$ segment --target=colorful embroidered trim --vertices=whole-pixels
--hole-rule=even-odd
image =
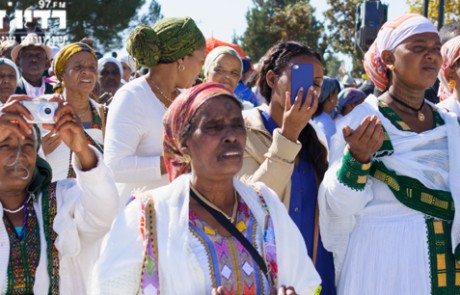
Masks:
[[[428,241],[430,262],[431,280],[431,294],[436,295],[441,295],[460,294],[460,265],[456,260],[452,254],[451,239],[450,235],[451,231],[451,223],[444,221],[431,218],[425,220],[428,231]]]
[[[30,200],[25,206],[24,211],[24,215],[25,221],[22,227],[21,234],[18,235],[10,220],[7,217],[5,213],[3,216],[3,220],[9,237],[10,245],[10,256],[8,261],[7,280],[7,294],[33,294],[33,290],[36,270],[38,266],[40,258],[40,235],[38,223],[33,205],[33,201]]]
[[[57,182],[55,182],[50,184],[48,189],[42,192],[42,200],[43,220],[45,237],[47,244],[48,268],[48,274],[50,278],[50,283],[49,294],[59,294],[59,255],[58,251],[55,246],[57,234],[53,229],[53,225],[54,219],[57,213],[57,209],[56,192]]]
[[[158,261],[157,234],[156,218],[153,198],[148,198],[148,199],[145,205],[141,201],[141,211],[143,208],[144,215],[141,219],[141,224],[144,223],[144,230],[140,232],[145,233],[144,239],[145,245],[143,267],[142,265],[141,285],[144,294],[160,294]]]
[[[339,181],[346,186],[354,190],[359,191],[363,191],[366,184],[371,164],[369,163],[362,164],[355,159],[347,149],[342,158],[342,164],[340,168],[337,172],[337,177]]]
[[[93,124],[92,124],[91,128],[96,129],[100,129],[101,131],[103,127],[102,122],[102,121],[96,109],[96,107],[95,109],[91,103],[90,105],[92,112],[92,120]],[[103,154],[103,145],[98,144],[86,131],[84,131],[88,144],[94,147],[102,154]],[[67,178],[76,178],[76,174],[73,168],[72,161],[72,151],[70,151],[69,162],[69,168],[67,176]]]
[[[201,243],[206,251],[213,287],[222,286],[225,294],[264,294],[264,275],[259,269],[257,264],[247,249],[233,236],[226,237],[221,235],[198,217],[193,211],[189,211],[189,226],[192,233]],[[257,222],[242,199],[239,196],[236,223],[236,227],[254,246],[256,243]]]

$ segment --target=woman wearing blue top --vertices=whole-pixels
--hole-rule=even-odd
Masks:
[[[264,56],[261,66],[259,86],[261,93],[269,104],[244,112],[247,135],[247,141],[242,169],[239,174],[243,180],[249,182],[261,181],[275,191],[287,208],[291,217],[299,228],[307,245],[308,251],[323,282],[323,294],[335,294],[334,277],[334,271],[332,255],[323,248],[318,229],[317,202],[317,190],[327,167],[327,146],[325,136],[310,119],[316,111],[318,104],[317,99],[320,93],[323,80],[323,66],[321,62],[321,58],[317,53],[297,42],[289,41],[277,43]],[[298,93],[294,105],[290,101],[291,73],[290,68],[293,63],[309,63],[314,65],[314,85],[308,89],[302,91],[308,91],[305,102],[301,103],[302,90]]]

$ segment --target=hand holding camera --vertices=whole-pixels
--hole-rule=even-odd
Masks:
[[[69,103],[62,101],[60,97],[55,95],[47,96],[34,101],[29,96],[21,95],[12,95],[8,100],[0,109],[0,124],[5,123],[3,127],[12,131],[8,134],[14,133],[21,138],[24,139],[27,135],[32,133],[31,127],[33,123],[41,123],[43,128],[49,129],[51,134],[59,137],[76,155],[79,158],[82,170],[88,170],[96,166],[97,162],[97,158],[93,151],[89,148],[85,133],[82,124]]]

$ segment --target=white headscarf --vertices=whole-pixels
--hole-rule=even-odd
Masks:
[[[121,63],[116,59],[112,57],[104,57],[98,60],[98,72],[101,72],[102,69],[106,63],[114,63],[119,68],[120,74],[122,77],[123,75],[123,68]]]

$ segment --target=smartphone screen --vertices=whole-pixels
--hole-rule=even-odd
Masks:
[[[313,84],[314,73],[312,64],[293,64],[291,67],[291,103],[294,104],[298,91],[302,87],[304,91],[302,98],[302,104],[305,101],[308,90]]]

